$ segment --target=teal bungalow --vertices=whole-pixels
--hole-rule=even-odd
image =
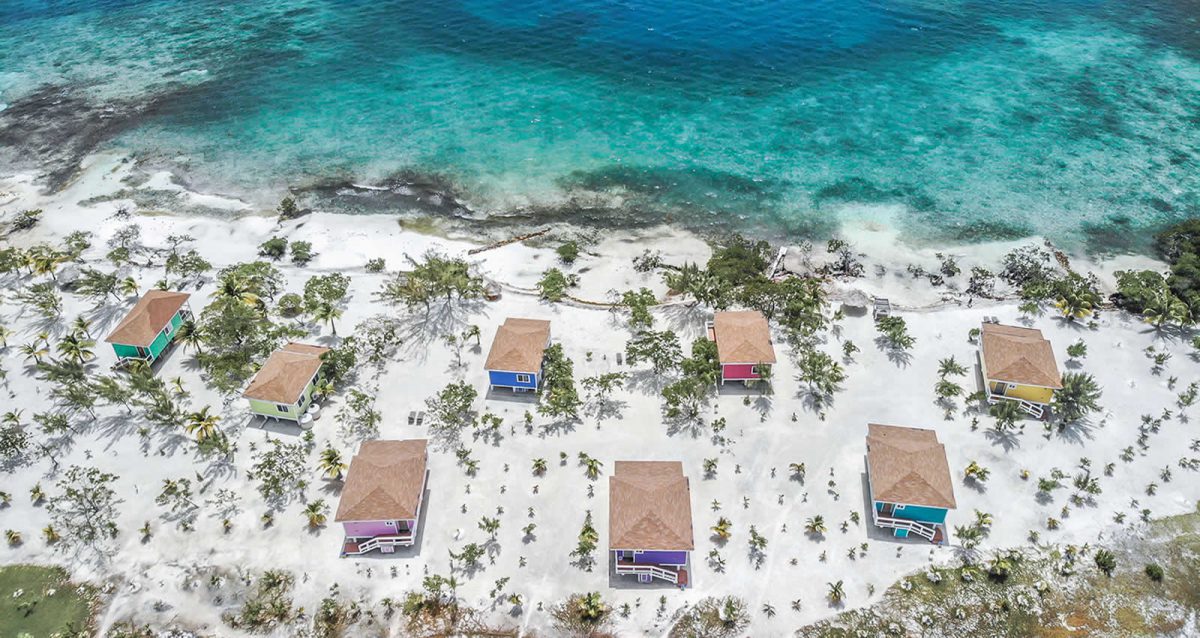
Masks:
[[[490,388],[507,388],[517,392],[537,392],[540,386],[544,353],[550,339],[550,321],[543,320],[508,318],[497,331],[485,363]]]
[[[874,524],[879,527],[893,530],[894,537],[905,538],[915,535],[937,544],[944,544],[948,536],[946,518],[948,511],[957,508],[944,445],[938,442],[936,432],[932,430],[887,425],[869,424],[867,440],[867,466]]]
[[[133,360],[141,360],[153,364],[173,341],[182,322],[192,315],[188,304],[189,294],[162,290],[150,290],[141,298],[105,340],[111,344],[120,362],[124,363]]]

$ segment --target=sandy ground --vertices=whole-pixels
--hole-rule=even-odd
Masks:
[[[434,440],[426,511],[418,546],[395,555],[339,559],[341,532],[335,523],[310,533],[296,500],[265,530],[258,519],[267,508],[245,475],[253,445],[274,437],[298,441],[299,430],[251,419],[243,401],[206,390],[190,352],[175,347],[157,370],[161,378],[181,377],[194,408],[212,404],[239,447],[233,467],[215,467],[198,458],[184,436],[143,440],[121,408],[109,408],[61,454],[59,464],[96,466],[120,475],[121,531],[112,557],[66,555],[44,544],[39,535],[49,516],[26,496],[35,482],[54,495],[50,463],[41,460],[2,478],[14,504],[0,511],[0,528],[21,530],[27,542],[0,550],[0,562],[64,563],[80,578],[119,582],[101,623],[130,619],[232,636],[203,574],[212,566],[245,573],[284,568],[297,574],[296,603],[311,611],[336,583],[343,598],[372,603],[419,587],[423,574],[448,572],[448,550],[487,539],[476,523],[503,507],[497,553],[480,571],[461,578],[464,601],[494,612],[496,621],[549,633],[549,607],[574,592],[600,591],[612,605],[631,604],[631,616],[615,620],[620,635],[663,635],[675,611],[708,595],[742,595],[753,614],[752,635],[779,635],[839,611],[825,602],[826,582],[844,580],[848,606],[868,605],[901,574],[954,559],[961,548],[895,540],[872,527],[865,493],[864,440],[868,421],[935,428],[948,451],[958,503],[949,525],[974,521],[973,509],[992,513],[996,522],[982,549],[1021,545],[1032,528],[1053,542],[1094,542],[1115,528],[1114,512],[1128,512],[1128,527],[1143,507],[1162,517],[1194,509],[1200,488],[1193,474],[1176,466],[1200,431],[1182,415],[1168,421],[1131,463],[1119,460],[1122,449],[1136,444],[1141,416],[1175,408],[1176,393],[1200,374],[1185,342],[1164,337],[1130,316],[1104,311],[1096,331],[1042,316],[1032,322],[1050,338],[1061,363],[1069,343],[1082,339],[1090,351],[1080,365],[1102,383],[1104,412],[1086,423],[1049,435],[1033,420],[1008,442],[989,436],[986,415],[974,431],[969,415],[946,420],[932,393],[939,357],[975,364],[975,348],[966,335],[985,315],[1016,323],[1015,303],[963,306],[891,272],[854,283],[868,292],[884,292],[914,309],[901,311],[917,341],[910,358],[897,362],[874,345],[875,331],[869,316],[848,316],[824,347],[839,358],[843,339],[861,347],[824,421],[806,406],[791,356],[780,356],[772,395],[727,387],[705,417],[727,419],[729,443],[718,447],[707,428],[672,432],[662,420],[654,375],[615,363],[629,335],[619,314],[576,304],[548,304],[515,289],[529,288],[556,258],[549,249],[512,245],[471,257],[483,273],[511,287],[498,302],[482,303],[434,326],[412,316],[412,335],[378,377],[363,375],[384,415],[381,438],[429,437],[427,428],[408,425],[405,416],[450,381],[464,379],[481,391],[477,407],[505,418],[499,443],[462,439],[480,465],[478,476],[468,477],[444,441]],[[280,261],[290,291],[300,291],[308,274],[337,270],[351,274],[354,294],[338,327],[343,334],[369,315],[404,312],[380,304],[373,295],[386,276],[363,271],[367,258],[386,257],[390,269],[432,247],[459,256],[474,245],[404,232],[393,217],[342,217],[317,213],[285,224],[213,195],[202,203],[238,213],[224,218],[135,215],[146,246],[162,246],[168,234],[187,233],[215,267],[255,259],[256,245],[274,234],[312,241],[318,257],[304,270]],[[609,575],[604,551],[591,573],[572,566],[569,555],[586,511],[592,511],[602,550],[607,546],[607,475],[615,460],[680,459],[691,482],[696,549],[692,559],[692,587],[644,586]],[[620,417],[557,428],[536,415],[534,433],[526,433],[521,418],[534,404],[506,394],[488,396],[482,361],[496,327],[508,316],[552,319],[554,338],[575,362],[576,379],[612,370],[632,372],[630,387],[617,394]],[[77,228],[97,234],[86,260],[103,264],[104,242],[121,223],[108,219],[120,201],[81,207],[79,200],[118,189],[127,165],[99,156],[66,192],[41,196],[24,177],[0,183],[0,212],[45,208],[43,224],[12,239],[22,245],[54,240]],[[702,240],[662,228],[636,238],[610,232],[570,269],[583,277],[577,296],[601,301],[609,291],[647,286],[663,294],[660,278],[634,272],[630,260],[649,246],[673,262],[705,259],[708,249]],[[163,480],[199,474],[207,476],[206,497],[223,487],[241,495],[241,509],[228,536],[211,510],[202,511],[192,533],[174,527],[154,501]],[[0,357],[9,377],[4,409],[44,410],[42,392],[17,347],[46,327],[5,298],[0,322],[16,331]],[[1045,530],[1046,517],[1060,517],[1070,489],[1058,490],[1047,503],[1037,500],[1036,479],[1057,467],[1071,475],[1086,456],[1097,475],[1107,462],[1117,463],[1092,506],[1073,507],[1058,531]],[[933,260],[933,250],[898,247],[885,228],[863,227],[848,236],[878,263]],[[90,301],[67,295],[64,317],[95,316],[94,333],[105,335],[134,300],[93,309]],[[689,340],[700,333],[707,317],[702,309],[674,304],[656,312],[656,320]],[[333,418],[341,400],[334,398],[314,428],[318,451],[329,441],[350,457],[357,443],[342,439]],[[720,514],[733,520],[733,538],[720,549],[726,571],[716,574],[705,558],[717,544],[707,532]],[[439,337],[479,324],[484,348],[452,349]],[[766,561],[756,570],[747,555],[750,524],[767,537]],[[972,459],[993,471],[984,489],[963,484],[960,471]],[[522,609],[486,598],[496,579],[512,577],[504,591],[525,597]],[[319,480],[314,455],[309,500],[320,497],[336,508],[336,487]],[[591,483],[575,460],[581,450],[605,462],[605,475]],[[804,520],[820,513],[831,530],[821,539],[804,535]],[[1175,355],[1159,375],[1143,350],[1152,345]],[[198,312],[214,289],[211,281],[193,294],[192,308]],[[99,343],[94,369],[106,370],[115,356]],[[789,480],[787,465],[806,463],[807,483]],[[550,461],[546,477],[532,476],[529,462],[540,456]],[[135,273],[144,289],[162,276],[156,268]],[[327,327],[312,326],[311,342],[335,342]],[[716,478],[703,478],[702,462],[718,458]],[[148,520],[155,533],[145,544],[136,530]],[[536,539],[525,543],[521,527],[536,522]],[[979,256],[1003,252],[1003,246],[961,251]],[[865,542],[867,555],[851,559],[847,553]],[[1158,475],[1168,465],[1175,473],[1169,484]],[[172,187],[167,176],[155,176],[155,187]],[[841,531],[853,511],[863,520]],[[760,612],[765,603],[776,609],[774,618]],[[962,385],[975,390],[974,371]]]

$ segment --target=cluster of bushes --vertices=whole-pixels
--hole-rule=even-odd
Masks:
[[[1160,327],[1193,323],[1200,310],[1200,219],[1192,219],[1171,227],[1157,235],[1155,244],[1160,256],[1170,265],[1167,275],[1151,270],[1117,272],[1118,291],[1112,297],[1113,302],[1121,308],[1141,314],[1150,322]]]

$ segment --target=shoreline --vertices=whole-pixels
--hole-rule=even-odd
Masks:
[[[703,230],[672,222],[650,222],[636,226],[599,226],[568,220],[542,220],[517,216],[440,216],[424,210],[391,210],[373,213],[348,213],[315,209],[289,222],[278,221],[276,212],[235,196],[192,191],[170,171],[146,172],[137,159],[113,152],[87,156],[75,177],[60,190],[45,194],[32,174],[17,174],[0,178],[0,183],[16,187],[11,195],[31,203],[26,208],[50,206],[61,209],[77,205],[93,210],[115,203],[140,215],[166,216],[186,224],[188,219],[205,218],[231,226],[250,218],[259,229],[266,219],[280,228],[314,223],[338,232],[349,232],[364,219],[372,218],[371,225],[378,228],[378,219],[392,220],[402,232],[478,247],[538,228],[550,229],[548,235],[521,243],[536,248],[565,239],[578,239],[581,244],[604,237],[606,241],[647,244],[650,251],[684,236],[689,247],[674,258],[696,261],[706,257],[693,243],[717,240],[739,231],[714,227]],[[912,243],[898,226],[901,204],[859,205],[830,237],[846,240],[864,266],[864,277],[832,280],[834,292],[856,290],[887,298],[904,309],[929,309],[965,303],[968,296],[961,292],[964,276],[938,287],[925,284],[917,277],[905,277],[903,270],[910,265],[934,273],[944,255],[954,257],[964,274],[976,265],[996,272],[1002,255],[1021,246],[1036,245],[1064,251],[1073,270],[1096,273],[1106,296],[1115,291],[1114,271],[1125,269],[1166,270],[1165,262],[1148,254],[1091,255],[1057,247],[1042,236],[980,242]],[[796,255],[804,244],[811,244],[814,255],[822,252],[823,239],[784,241],[747,231],[746,237],[765,240]],[[1002,302],[1014,299],[1010,291],[999,291],[997,298],[972,300],[981,303]],[[99,175],[119,175],[116,185],[109,183],[97,190]],[[354,184],[355,189],[373,193],[390,187]],[[311,187],[334,189],[351,183],[337,179],[331,185]],[[442,192],[430,190],[412,197],[441,197]],[[296,187],[291,192],[307,193],[310,187]],[[452,198],[449,209],[462,206]]]

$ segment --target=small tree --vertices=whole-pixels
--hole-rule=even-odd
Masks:
[[[270,503],[277,505],[303,493],[308,484],[305,478],[305,459],[306,455],[303,443],[299,442],[287,444],[278,439],[271,439],[268,447],[254,455],[254,461],[246,477],[259,480],[258,490],[262,497]]]
[[[288,240],[283,237],[275,236],[259,245],[258,255],[276,260],[280,259],[286,254],[288,247]]]
[[[321,527],[326,523],[329,510],[329,506],[321,499],[307,503],[303,512],[308,522],[308,527],[313,529]]]
[[[646,330],[652,327],[654,319],[649,308],[658,302],[652,291],[644,287],[635,292],[631,290],[622,293],[621,302],[631,313],[627,324],[632,331]]]
[[[324,476],[329,479],[336,480],[340,480],[348,465],[344,462],[340,451],[328,445],[321,453],[319,462],[319,466]]]
[[[60,493],[51,500],[47,507],[54,528],[65,533],[66,545],[77,543],[93,546],[114,539],[117,534],[117,507],[121,502],[112,486],[119,477],[92,467],[70,466],[57,484]]]
[[[580,253],[580,249],[578,243],[575,241],[567,241],[560,245],[556,250],[556,252],[559,257],[564,263],[569,264],[573,263],[578,257]]]
[[[1095,563],[1100,570],[1107,576],[1111,576],[1116,567],[1117,563],[1116,556],[1110,551],[1106,549],[1100,549],[1095,552],[1094,559]]]
[[[649,362],[654,372],[660,375],[678,366],[682,358],[682,352],[679,340],[675,333],[669,330],[657,332],[648,330],[637,333],[626,343],[626,359],[630,365],[637,365],[643,361]]]
[[[472,423],[475,417],[475,413],[472,406],[479,393],[474,387],[461,381],[449,384],[433,397],[426,400],[426,406],[430,411],[431,427],[447,431],[458,431]]]
[[[552,302],[561,301],[566,295],[567,289],[578,284],[578,278],[575,274],[567,275],[556,268],[550,268],[544,272],[541,279],[536,286],[542,299]]]
[[[565,356],[561,344],[555,343],[545,349],[543,364],[543,388],[537,409],[539,413],[556,419],[578,419],[578,413],[581,403],[573,379],[573,362]]]

